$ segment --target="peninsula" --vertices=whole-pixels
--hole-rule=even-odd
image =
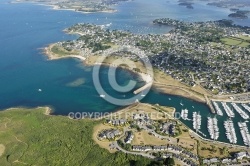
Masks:
[[[73,0],[75,1],[67,0],[57,0],[53,1],[49,0],[15,0],[17,1],[13,1],[13,3],[24,2],[29,2],[41,4],[51,6],[56,10],[71,10],[79,12],[89,13],[102,12],[115,12],[116,10],[111,7],[114,5],[115,5],[120,2],[129,1],[127,0]]]

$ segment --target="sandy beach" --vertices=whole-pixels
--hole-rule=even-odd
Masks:
[[[54,60],[66,58],[76,58],[82,61],[84,61],[87,59],[84,57],[79,55],[75,55],[59,56],[57,55],[52,52],[51,49],[55,44],[50,44],[49,46],[44,48],[43,51],[43,53],[47,56],[49,60]]]

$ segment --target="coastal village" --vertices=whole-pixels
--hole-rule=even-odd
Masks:
[[[174,28],[168,34],[162,35],[149,34],[147,35],[133,34],[129,32],[116,30],[108,30],[106,25],[99,26],[90,24],[77,24],[65,30],[68,33],[80,34],[78,40],[61,42],[57,43],[51,50],[58,54],[73,54],[77,53],[86,58],[95,55],[110,56],[110,55],[123,57],[124,56],[128,57],[134,60],[139,60],[135,55],[140,55],[142,51],[148,56],[153,66],[175,79],[189,86],[194,86],[198,85],[204,88],[212,94],[217,95],[236,94],[250,92],[249,66],[250,62],[249,57],[250,38],[249,33],[249,28],[234,26],[231,22],[226,20],[211,22],[188,23],[170,19],[158,19],[153,22],[158,26],[170,26]]]
[[[227,144],[205,139],[199,136],[193,128],[193,130],[184,125],[180,120],[174,118],[175,109],[173,108],[164,107],[157,105],[152,106],[145,104],[139,103],[107,116],[100,125],[96,126],[93,138],[100,146],[107,149],[112,153],[119,151],[130,154],[139,155],[150,158],[160,160],[171,157],[175,159],[175,165],[189,165],[193,166],[198,165],[208,165],[212,164],[227,165],[234,164],[249,163],[250,159],[250,152],[242,146]],[[210,120],[214,121],[213,125],[215,126],[216,121],[208,117],[208,125],[212,123]],[[181,116],[183,120],[186,116],[182,114]]]

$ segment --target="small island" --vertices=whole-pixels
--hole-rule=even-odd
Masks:
[[[193,5],[192,7],[193,3],[189,2],[182,2],[178,4],[181,6],[186,6],[186,8],[191,9],[193,9]]]
[[[249,17],[247,16],[250,12],[250,11],[237,10],[235,13],[232,13],[228,15],[229,17],[242,19],[246,19]]]

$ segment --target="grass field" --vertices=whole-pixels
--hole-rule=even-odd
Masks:
[[[0,140],[2,156],[0,154],[0,165],[6,166],[11,165],[54,165],[52,166],[61,165],[82,165],[86,166],[107,165],[129,165],[133,163],[141,165],[146,165],[151,162],[149,159],[117,152],[112,154],[106,150],[99,147],[92,138],[94,126],[100,124],[102,121],[87,120],[89,119],[79,120],[70,120],[69,118],[61,116],[48,116],[43,113],[47,110],[44,108],[39,108],[35,109],[13,109],[6,111],[0,111]]]
[[[149,135],[147,131],[143,130],[144,131],[138,132],[135,133],[135,137],[133,141],[132,140],[132,145],[167,145],[167,141],[166,140],[162,140],[159,138],[154,137],[156,136],[150,135]]]
[[[61,57],[69,55],[75,55],[80,54],[78,52],[74,51],[68,51],[66,50],[62,47],[60,47],[56,45],[55,45],[51,48],[51,52],[55,54],[60,57],[63,56]]]
[[[243,37],[232,37],[222,38],[221,41],[223,43],[230,46],[233,46],[246,47],[250,46],[249,40],[248,37],[247,37],[241,36]]]

